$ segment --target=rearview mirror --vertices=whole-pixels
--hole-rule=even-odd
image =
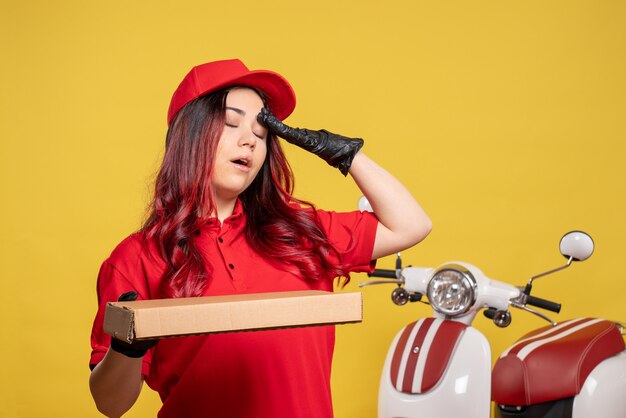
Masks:
[[[590,235],[581,231],[572,231],[563,236],[560,242],[560,253],[567,258],[571,258],[575,261],[582,261],[587,259],[593,254],[594,248],[594,242]]]

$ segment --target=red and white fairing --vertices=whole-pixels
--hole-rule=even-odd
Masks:
[[[491,354],[488,342],[480,332],[462,323],[432,318],[427,318],[408,325],[396,335],[386,358],[380,385],[378,417],[382,418],[403,417],[407,418],[416,417],[483,418],[489,416],[490,400],[490,378]]]

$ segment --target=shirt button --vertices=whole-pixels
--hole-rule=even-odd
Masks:
[[[223,238],[222,237],[218,237],[218,242],[223,243]]]
[[[230,269],[234,269],[234,265],[232,264],[228,264],[228,265]]]

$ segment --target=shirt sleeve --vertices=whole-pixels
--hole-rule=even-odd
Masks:
[[[91,349],[90,366],[94,366],[100,362],[104,357],[110,345],[111,337],[104,332],[103,325],[106,306],[108,302],[117,301],[120,295],[126,292],[133,291],[137,292],[140,299],[146,299],[147,293],[145,287],[141,285],[142,280],[129,280],[127,276],[129,272],[122,272],[116,264],[116,259],[119,259],[120,249],[116,249],[117,257],[112,257],[106,260],[102,265],[99,272],[97,282],[98,308],[92,329],[91,338]],[[142,372],[144,376],[147,376],[151,360],[151,349],[143,358]],[[124,267],[128,264],[121,263]],[[128,258],[134,257],[129,254]],[[134,279],[138,279],[135,275]]]
[[[330,242],[338,253],[342,265],[351,272],[373,272],[377,261],[372,259],[378,221],[374,213],[357,211],[351,212],[338,212],[318,210],[317,213],[322,226]]]

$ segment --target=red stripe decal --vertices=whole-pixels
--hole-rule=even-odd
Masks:
[[[521,351],[525,347],[533,342],[549,338],[553,335],[557,334],[579,325],[585,322],[589,321],[589,318],[583,318],[578,320],[573,320],[568,324],[564,327],[555,330],[545,335],[539,337],[533,338],[533,335],[541,334],[542,333],[553,328],[552,326],[547,326],[533,331],[527,334],[520,338],[520,340],[529,339],[517,344],[511,349],[509,351],[506,355],[515,355]]]
[[[423,354],[428,356],[426,359],[420,392],[423,393],[428,391],[437,384],[447,368],[450,358],[458,340],[467,326],[463,323],[450,321],[444,321],[439,327],[428,352]]]
[[[401,391],[405,393],[412,393],[412,389],[415,373],[417,361],[422,352],[421,348],[425,337],[434,320],[433,318],[426,318],[416,335],[410,346],[406,347],[409,351],[409,355],[404,373],[403,383]],[[415,348],[418,348],[417,352],[414,351]],[[422,354],[426,356],[426,353]]]
[[[390,368],[391,378],[391,382],[394,387],[397,381],[403,353],[408,339],[410,334],[415,326],[417,322],[413,322],[405,327],[396,345]]]

